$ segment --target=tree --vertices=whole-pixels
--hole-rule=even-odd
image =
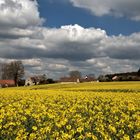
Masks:
[[[140,75],[140,68],[137,73],[138,73],[139,77]]]
[[[24,67],[22,63],[22,61],[12,61],[12,62],[5,64],[3,64],[2,71],[2,79],[13,79],[15,81],[15,85],[18,86],[18,82],[24,75]]]
[[[39,84],[46,84],[47,82],[47,77],[44,73],[43,75],[38,76],[39,82]]]
[[[104,82],[109,81],[109,77],[106,75],[99,75],[98,79],[100,82]]]
[[[0,80],[2,77],[2,66],[4,65],[0,63]]]
[[[95,79],[95,74],[88,74],[87,77]]]
[[[77,79],[81,78],[81,72],[77,71],[70,71],[69,75],[70,75],[71,78],[77,78]]]
[[[56,83],[55,82],[53,79],[49,78],[48,80],[47,78],[47,83],[50,84]]]

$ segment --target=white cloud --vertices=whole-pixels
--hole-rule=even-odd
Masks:
[[[38,59],[31,58],[33,59],[26,59],[22,60],[23,64],[27,66],[34,67],[43,65],[41,59],[37,58]]]
[[[93,41],[98,39],[102,39],[101,38],[106,36],[106,32],[104,30],[92,28],[84,28],[76,24],[74,25],[72,25],[62,26],[60,30],[62,31],[60,32],[65,32],[65,33],[68,37],[69,41],[79,41],[83,43],[90,42],[88,41]]]
[[[66,65],[58,64],[48,64],[48,69],[54,71],[63,71],[68,70],[68,67]]]
[[[140,1],[138,0],[70,0],[70,1],[74,6],[86,9],[90,11],[92,11],[90,12],[97,16],[110,15],[116,16],[119,17],[126,17],[132,20],[140,21]]]
[[[110,58],[125,59],[140,59],[140,33],[135,33],[128,36],[115,36],[109,37],[103,40],[102,41],[102,49],[106,55],[110,57]]]
[[[1,27],[3,28],[16,27],[25,28],[31,26],[37,25],[41,25],[43,21],[44,20],[39,17],[39,14],[37,6],[37,2],[35,0],[34,2],[30,0],[1,0],[0,3],[0,29]]]

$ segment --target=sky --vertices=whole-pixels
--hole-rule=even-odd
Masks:
[[[140,0],[66,0],[0,0],[0,63],[10,62],[14,60],[21,60],[25,67],[25,76],[41,74],[45,74],[50,78],[58,79],[60,77],[67,76],[70,71],[79,70],[83,75],[94,74],[97,76],[101,74],[115,73],[137,71],[140,67]]]

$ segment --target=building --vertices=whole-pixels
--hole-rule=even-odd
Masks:
[[[37,83],[37,79],[34,77],[30,77],[26,79],[25,82],[25,86],[30,86],[38,84]]]
[[[13,80],[0,80],[0,87],[11,87],[15,86],[15,81]]]

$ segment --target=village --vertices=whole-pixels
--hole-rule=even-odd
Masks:
[[[24,78],[24,67],[21,61],[13,61],[13,62],[6,64],[4,64],[1,70],[1,74],[0,85],[1,88],[9,87],[22,86],[29,86],[46,84],[61,83],[74,83],[93,82],[104,82],[123,81],[140,81],[140,68],[138,71],[134,72],[119,73],[111,74],[101,75],[96,78],[94,74],[91,74],[83,76],[80,71],[77,70],[69,72],[68,76],[60,77],[59,80],[55,80],[51,78],[47,77],[47,75],[45,74],[40,74],[32,76],[30,76],[26,78]]]

